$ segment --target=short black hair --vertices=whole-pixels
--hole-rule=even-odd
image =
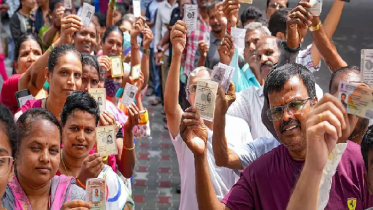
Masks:
[[[106,25],[106,15],[104,15],[104,14],[100,12],[97,12],[93,15],[96,16],[98,18],[99,24],[101,27],[107,26]]]
[[[102,38],[102,42],[105,43],[107,36],[109,36],[109,34],[115,31],[120,33],[122,37],[122,43],[123,41],[123,33],[119,27],[120,26],[114,25],[113,26],[107,27],[104,33]]]
[[[14,55],[14,59],[15,61],[18,60],[20,47],[25,41],[32,40],[36,42],[40,48],[41,50],[42,48],[40,44],[33,35],[22,35],[18,40],[14,40],[16,41],[15,46]]]
[[[265,21],[263,13],[260,9],[252,5],[249,5],[244,11],[241,15],[240,20],[241,18],[241,23],[242,25],[249,20],[255,20],[255,22],[263,22]]]
[[[342,67],[338,69],[331,74],[331,77],[329,85],[329,91],[331,94],[331,88],[334,81],[337,76],[341,74],[346,74],[350,72],[354,72],[358,74],[360,74],[360,68],[356,66],[344,66],[346,67]]]
[[[346,94],[344,93],[340,94],[346,96]]]
[[[96,57],[92,55],[84,53],[82,55],[82,64],[83,68],[85,66],[91,66],[95,68],[96,69],[99,76],[99,80],[101,81],[101,70],[98,62]]]
[[[16,144],[18,137],[18,133],[16,124],[15,124],[13,116],[10,110],[6,108],[3,104],[0,103],[0,127],[7,137],[8,139],[8,143],[10,144],[11,150],[11,156],[14,157],[17,149]]]
[[[290,63],[276,68],[271,71],[268,75],[264,85],[264,89],[263,91],[266,101],[270,102],[269,101],[268,97],[269,93],[282,91],[284,87],[286,82],[290,79],[295,76],[299,76],[299,77],[303,82],[307,89],[308,94],[310,98],[312,98],[316,97],[315,82],[314,76],[313,75],[307,68],[302,65],[293,63]]]
[[[367,170],[368,170],[369,164],[368,155],[369,151],[373,149],[373,125],[369,126],[362,139],[361,144],[361,151],[363,158],[366,169]]]
[[[273,14],[270,18],[268,24],[268,28],[273,36],[277,36],[275,35],[279,32],[282,32],[285,36],[286,34],[287,27],[286,25],[287,17],[288,13],[292,10],[289,8],[282,8],[284,9],[280,9]]]
[[[212,1],[214,2],[207,3],[206,8],[208,15],[212,9],[215,9],[216,5],[218,2],[216,1]]]
[[[50,0],[49,3],[49,10],[53,12],[55,8],[55,5],[58,3],[63,3],[63,0]]]
[[[18,157],[19,153],[19,149],[23,139],[28,136],[29,136],[32,130],[32,126],[36,121],[41,120],[46,120],[50,122],[56,126],[58,128],[60,136],[59,137],[61,143],[62,139],[62,131],[61,126],[59,122],[52,112],[46,109],[40,108],[33,108],[28,110],[20,116],[17,122],[19,136],[18,139],[16,146],[16,151],[15,156]]]
[[[62,126],[65,126],[68,116],[69,116],[74,112],[72,111],[78,110],[85,111],[95,116],[95,123],[97,126],[99,119],[99,115],[100,113],[98,105],[94,98],[88,93],[84,91],[73,91],[67,98],[62,110],[61,117],[61,122]]]
[[[76,54],[80,61],[82,62],[82,56],[80,52],[76,50],[76,49],[74,46],[70,45],[61,45],[63,46],[59,46],[53,49],[48,60],[48,68],[49,72],[53,72],[54,68],[58,63],[60,57],[68,53],[68,52],[72,52]]]
[[[267,8],[269,6],[270,0],[267,0]],[[286,6],[289,7],[289,0],[287,0]]]
[[[125,17],[123,16],[126,15],[129,9],[129,6],[127,4],[123,3],[116,3],[116,7],[115,11],[116,10],[121,14],[121,18]]]

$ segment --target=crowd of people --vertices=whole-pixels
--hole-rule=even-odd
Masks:
[[[1,209],[65,209],[90,209],[95,203],[87,199],[88,187],[87,180],[101,178],[106,181],[106,199],[96,187],[92,192],[93,201],[105,200],[106,209],[134,209],[136,204],[132,198],[132,178],[136,161],[135,140],[151,136],[147,113],[142,101],[146,97],[153,96],[150,105],[161,105],[165,125],[177,155],[181,180],[180,210],[256,209],[271,210],[275,209],[304,210],[326,209],[331,210],[362,210],[373,209],[373,129],[369,120],[347,112],[346,94],[340,101],[338,89],[340,82],[347,82],[365,88],[370,88],[362,79],[359,67],[347,64],[339,54],[332,40],[345,4],[345,0],[335,0],[325,20],[319,19],[320,14],[310,13],[310,0],[302,0],[290,9],[288,0],[267,0],[265,11],[249,4],[238,16],[242,3],[238,0],[141,0],[141,16],[135,17],[137,7],[127,0],[73,1],[72,8],[65,8],[66,0],[21,0],[0,2],[0,12],[7,12],[10,18],[10,32],[15,43],[13,73],[8,76],[4,67],[4,57],[0,55],[0,72],[4,80],[0,96],[0,187]],[[212,69],[221,64],[233,67],[234,71],[227,92],[219,85],[215,99],[212,121],[203,118],[199,109],[195,106],[198,82],[212,80]],[[114,126],[114,135],[107,136],[105,143],[116,145],[116,153],[105,157],[98,152],[98,139],[96,130],[103,126]],[[329,93],[323,93],[312,73],[319,71],[322,60],[332,73],[329,85]],[[185,5],[197,4],[196,30],[190,31],[184,17]],[[83,25],[81,15],[83,3],[94,4],[96,12],[88,25]],[[244,48],[236,47],[232,28],[245,29]],[[126,105],[124,99],[128,84],[135,86],[134,102]],[[123,66],[122,75],[114,75],[113,59],[118,55]],[[89,92],[95,88],[105,89],[106,99],[95,99]],[[24,90],[33,98],[21,104],[18,94]],[[313,43],[303,47],[303,41],[308,31],[312,34]],[[133,73],[138,67],[140,72],[138,79]]]

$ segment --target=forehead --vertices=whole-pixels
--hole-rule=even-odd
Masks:
[[[76,123],[81,124],[79,123],[87,124],[93,126],[95,125],[95,119],[94,115],[85,111],[80,110],[78,109],[74,109],[71,114],[67,116],[67,119],[66,124],[72,123],[70,124]]]
[[[297,75],[296,75],[287,80],[282,90],[278,91],[273,91],[267,95],[270,103],[270,107],[281,106],[282,106],[291,101],[295,99],[303,99],[308,97],[308,92],[306,87],[302,79]]]
[[[21,141],[21,144],[26,143],[30,143],[34,141],[36,141],[40,143],[50,143],[51,145],[55,145],[60,144],[60,134],[59,130],[56,125],[49,121],[44,119],[37,119],[28,123],[31,125],[29,135],[23,139],[27,141]]]
[[[107,37],[107,39],[115,39],[122,40],[122,34],[120,32],[116,31],[113,31],[109,33]],[[123,26],[126,24],[122,23],[122,27]],[[126,22],[125,20],[124,22]]]
[[[19,50],[23,50],[25,49],[29,50],[30,48],[30,47],[34,49],[40,49],[40,47],[38,43],[34,40],[32,39],[27,39],[27,40],[23,42],[20,46]]]
[[[83,68],[83,74],[98,75],[98,72],[96,68],[90,65],[84,65]]]
[[[215,14],[216,10],[216,5],[215,7],[210,9],[209,11],[209,15],[214,14]]]
[[[269,50],[278,51],[278,48],[276,38],[268,37],[270,38],[264,38],[260,39],[260,40],[257,45],[258,51]]]
[[[336,75],[332,83],[331,89],[330,92],[331,94],[335,94],[338,90],[339,83],[342,81],[348,82],[357,81],[361,81],[361,77],[359,73],[352,71],[348,71],[350,72],[341,72],[340,74]]]
[[[259,39],[262,37],[262,33],[261,30],[257,29],[249,31],[248,32],[247,30],[245,38],[246,40]]]
[[[206,70],[200,70],[197,74],[197,75],[192,78],[190,82],[190,84],[196,84],[198,80],[199,79],[209,79],[211,78],[210,73]]]

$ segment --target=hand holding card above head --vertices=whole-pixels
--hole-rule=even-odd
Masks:
[[[174,54],[181,55],[183,52],[185,48],[186,44],[186,40],[187,26],[185,22],[179,20],[176,23],[173,27],[171,31],[170,39],[173,47],[174,53]]]
[[[146,20],[144,17],[137,17],[136,21],[133,28],[130,32],[131,36],[131,40],[133,39],[137,39],[137,36],[142,32],[143,32],[145,26]]]
[[[145,27],[142,32],[143,36],[143,48],[145,49],[149,49],[150,47],[150,45],[153,39],[154,39],[154,35],[153,35],[152,31],[146,23],[145,26]]]
[[[216,100],[215,114],[225,115],[226,114],[229,107],[236,99],[235,87],[233,82],[230,82],[229,88],[226,95],[225,93],[221,86],[222,85],[219,85],[218,92]]]
[[[227,28],[227,22],[228,22],[226,17],[224,13],[224,11],[223,2],[219,2],[221,3],[217,3],[216,6],[217,10],[216,15],[217,19],[219,22],[222,28],[222,32],[224,32],[224,35]]]
[[[220,57],[221,64],[222,63],[228,65],[229,65],[231,61],[234,54],[235,49],[233,44],[234,40],[232,36],[228,34],[227,33],[223,39],[222,40],[220,44],[219,42],[218,50]]]
[[[311,26],[313,17],[306,9],[311,7],[311,5],[307,2],[300,2],[298,6],[291,10],[287,17],[287,46],[292,49],[297,49],[303,41],[303,40],[307,33],[308,27]]]
[[[209,45],[203,41],[199,41],[198,45],[199,53],[200,51],[200,56],[206,57],[207,55],[208,50],[209,52]]]
[[[79,173],[78,178],[82,183],[86,183],[86,180],[90,178],[97,178],[98,176],[101,172],[104,169],[105,165],[103,162],[103,157],[98,154],[99,153],[93,153],[95,154],[91,154],[83,160],[80,172]]]
[[[223,11],[227,20],[228,20],[227,25],[228,28],[235,27],[238,21],[238,17],[240,5],[240,1],[238,0],[225,0],[223,3]]]
[[[72,38],[73,34],[78,31],[82,28],[82,25],[81,18],[75,15],[68,15],[62,19],[61,31],[60,38],[60,43],[63,44],[71,44],[73,39]]]

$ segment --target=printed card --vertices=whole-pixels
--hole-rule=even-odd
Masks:
[[[235,68],[224,64],[222,63],[218,63],[218,65],[214,66],[211,76],[212,80],[219,83],[222,87],[226,94],[229,88],[229,85],[232,79]]]
[[[131,76],[133,80],[135,80],[139,79],[141,70],[141,65],[139,64],[134,66],[133,66],[131,70]]]
[[[218,83],[214,81],[199,79],[197,83],[195,102],[194,106],[197,108],[202,119],[212,122],[214,117],[215,105],[215,101],[218,87]]]
[[[92,205],[91,210],[105,210],[106,206],[106,180],[102,178],[91,178],[86,181],[86,193],[87,191],[86,197],[86,201],[90,203]]]
[[[72,9],[72,4],[71,0],[64,0],[64,5],[65,9],[69,10]]]
[[[364,82],[368,84],[369,86],[373,86],[373,49],[362,49],[361,52],[361,74]]]
[[[114,155],[118,154],[118,151],[116,143],[116,138],[115,127],[116,126],[113,125],[109,126],[102,126],[96,127],[96,128],[97,150],[100,155],[105,156]]]
[[[80,16],[82,20],[83,25],[87,27],[89,27],[90,22],[95,12],[95,7],[89,4],[84,2],[83,5],[82,11],[80,15]]]
[[[322,11],[322,0],[310,0],[310,2],[309,2],[312,6],[311,8],[307,9],[309,13],[310,12],[313,16],[320,16],[320,15]]]
[[[252,4],[253,2],[253,0],[242,0],[241,3],[243,3]]]
[[[191,32],[195,30],[197,30],[197,25],[198,9],[198,5],[185,5],[184,8],[184,12],[185,18],[184,20],[188,27],[188,28],[187,32]]]
[[[110,57],[111,61],[111,76],[114,77],[122,77],[124,73],[123,68],[123,64],[120,56],[112,56]]]
[[[245,47],[245,39],[246,31],[245,29],[235,28],[231,28],[231,34],[234,39],[234,46],[238,48],[244,49]]]
[[[137,87],[128,83],[127,83],[124,89],[122,100],[122,104],[126,105],[127,107],[132,103],[133,103],[135,99],[136,93],[138,89]]]
[[[133,13],[135,17],[140,17],[141,15],[141,5],[140,0],[135,0],[131,1],[133,2]]]
[[[349,83],[341,81],[339,85],[339,90],[338,97],[347,110],[347,113],[359,116],[360,117],[366,118],[373,119],[373,90],[361,84],[360,85],[355,83]]]
[[[99,107],[100,113],[103,113],[106,109],[106,89],[104,88],[90,88],[88,92],[96,101]]]

